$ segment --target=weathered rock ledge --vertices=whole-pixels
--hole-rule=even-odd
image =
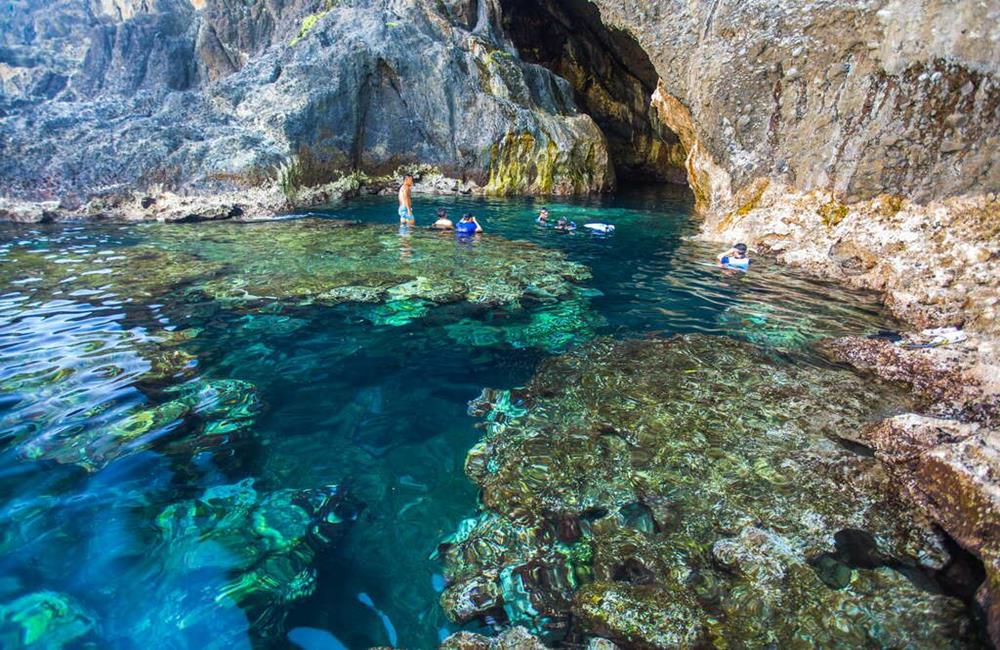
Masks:
[[[317,186],[289,189],[274,185],[211,193],[178,193],[158,187],[123,195],[92,199],[82,206],[53,201],[42,202],[14,200],[0,197],[0,220],[28,223],[41,223],[76,220],[152,221],[179,223],[228,220],[241,221],[267,220],[293,211],[326,206],[356,197],[395,194],[404,171],[415,176],[414,194],[449,195],[481,194],[484,190],[474,182],[448,178],[435,168],[424,165],[389,175],[373,176],[358,172],[343,175],[335,181]]]
[[[996,338],[974,336],[947,346],[907,350],[908,337],[896,344],[887,341],[850,337],[826,343],[826,352],[835,360],[845,362],[882,379],[907,385],[919,400],[918,413],[908,413],[895,416],[859,430],[854,440],[872,448],[889,469],[904,493],[966,549],[975,554],[984,564],[987,576],[976,597],[986,613],[991,637],[1000,640],[1000,429],[1000,356]]]

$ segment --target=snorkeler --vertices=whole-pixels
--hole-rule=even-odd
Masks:
[[[564,217],[560,217],[555,226],[555,230],[561,231],[568,232],[576,230],[576,226],[575,222],[570,221]]]
[[[536,223],[542,226],[548,225],[549,211],[547,207],[543,207],[540,211],[538,216],[536,220]]]
[[[730,268],[745,270],[749,268],[751,261],[748,255],[748,248],[746,244],[742,243],[737,243],[728,251],[719,255],[718,260],[720,266]]]
[[[408,225],[415,225],[415,221],[413,213],[411,192],[414,184],[414,177],[410,174],[406,174],[398,194],[399,204],[398,212],[401,224]]]
[[[483,229],[475,217],[470,213],[465,213],[462,217],[459,223],[455,225],[456,234],[466,236],[482,233]]]
[[[455,224],[448,218],[446,210],[443,208],[438,208],[437,213],[437,221],[431,226],[433,229],[444,230],[455,230]]]

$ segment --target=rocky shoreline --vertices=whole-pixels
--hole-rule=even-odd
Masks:
[[[939,575],[951,572],[954,559],[921,510],[905,502],[881,460],[862,455],[834,443],[848,432],[865,430],[881,413],[917,410],[921,404],[894,382],[870,381],[848,370],[780,365],[752,345],[690,334],[665,340],[600,341],[543,364],[524,391],[486,391],[470,408],[486,422],[484,439],[469,452],[465,472],[480,488],[481,512],[444,540],[439,550],[449,582],[440,602],[455,622],[483,619],[524,628],[543,642],[583,645],[612,642],[623,647],[690,647],[720,641],[756,646],[802,638],[824,645],[975,644],[975,627],[956,599],[914,586],[913,574]],[[453,647],[491,648],[493,643],[460,636]],[[952,520],[958,521],[967,515],[953,508]]]
[[[413,190],[415,195],[460,195],[483,194],[483,189],[475,183],[447,177],[431,165],[417,165],[388,175],[372,176],[359,172],[347,173],[332,182],[310,187],[283,188],[277,184],[240,190],[209,193],[178,193],[160,187],[109,197],[95,198],[80,206],[68,206],[59,201],[42,202],[17,200],[0,197],[0,220],[24,223],[49,223],[63,221],[150,221],[172,223],[186,223],[210,221],[256,221],[273,219],[292,212],[325,207],[358,197],[394,194],[404,173],[412,174],[416,180]]]
[[[875,422],[847,435],[871,449],[897,480],[902,492],[965,548],[982,560],[987,576],[975,597],[986,614],[991,638],[1000,639],[1000,497],[1000,357],[996,338],[971,335],[961,342],[940,347],[906,349],[907,342],[913,342],[912,334],[898,343],[853,337],[828,342],[825,349],[832,359],[846,363],[871,376],[905,385],[919,399],[916,410]]]
[[[1000,164],[995,154],[1000,124],[1000,6],[975,1],[811,0],[802,3],[665,0],[375,0],[287,0],[249,5],[216,0],[14,1],[0,24],[0,220],[36,223],[70,220],[255,221],[362,196],[392,192],[402,169],[418,173],[417,193],[568,195],[610,191],[634,175],[664,183],[685,176],[703,220],[701,239],[748,245],[810,275],[881,293],[890,313],[914,329],[898,342],[850,337],[823,344],[827,357],[887,386],[896,412],[887,418],[871,405],[849,404],[829,437],[866,445],[878,460],[863,466],[825,449],[831,476],[854,478],[888,498],[900,489],[916,506],[893,504],[910,522],[929,517],[983,562],[988,577],[978,596],[995,642],[1000,642],[1000,220]],[[712,640],[732,635],[754,643],[774,642],[752,619],[767,616],[717,588],[727,582],[779,611],[798,608],[813,640],[838,635],[815,612],[844,607],[879,628],[858,642],[901,643],[894,611],[861,595],[885,589],[926,617],[926,642],[945,646],[969,631],[952,628],[955,603],[910,591],[884,565],[892,558],[943,571],[945,558],[932,543],[899,546],[863,567],[848,566],[834,540],[840,530],[873,527],[864,508],[849,522],[786,522],[779,530],[731,512],[715,531],[666,542],[658,535],[680,524],[663,486],[649,486],[648,464],[669,472],[673,460],[643,438],[643,426],[687,433],[690,415],[665,414],[663,423],[636,422],[586,403],[587,427],[567,415],[560,429],[540,423],[510,394],[488,394],[477,407],[494,431],[470,453],[468,473],[484,490],[486,510],[442,548],[451,578],[444,605],[456,620],[503,613],[514,630],[492,641],[459,635],[448,648],[529,647],[524,635],[653,646],[688,645],[686,620]],[[599,344],[590,354],[609,358],[595,373],[661,375],[649,394],[714,373],[711,367],[683,365],[683,349],[766,365],[749,347],[714,350],[701,340]],[[586,507],[552,498],[540,466],[504,466],[505,444],[546,453],[572,440],[602,458],[618,458],[633,483],[564,455],[579,480],[614,484]],[[738,464],[727,449],[688,440],[719,463],[787,497],[780,466]],[[828,392],[798,396],[820,413],[843,392],[844,384],[864,393],[857,374],[806,376]],[[922,349],[922,329],[959,327],[965,339]],[[529,395],[540,404],[567,406],[547,391],[544,368]],[[666,623],[641,618],[645,606],[673,612]],[[788,602],[774,585],[788,580],[802,597]],[[552,363],[588,366],[596,357],[569,357]],[[497,486],[489,476],[507,470],[513,483]],[[731,394],[734,403],[748,400],[745,385]],[[774,427],[759,427],[753,434],[768,441]],[[839,585],[832,596],[823,591],[824,577]],[[791,388],[753,384],[758,393]],[[823,555],[825,575],[810,564]]]

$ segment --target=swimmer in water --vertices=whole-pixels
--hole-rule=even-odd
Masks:
[[[543,207],[540,211],[536,221],[539,225],[544,226],[548,225],[549,211],[547,207]]]
[[[482,233],[483,229],[476,219],[477,218],[470,213],[466,213],[462,217],[459,223],[455,225],[456,234],[466,236]]]
[[[558,220],[556,224],[555,229],[561,231],[565,231],[567,232],[576,230],[576,224],[570,221],[564,217],[563,217]]]
[[[746,244],[742,243],[737,243],[729,250],[719,255],[718,260],[720,266],[724,267],[745,269],[749,267],[751,261],[748,255],[748,248]]]
[[[438,230],[455,230],[455,224],[448,218],[446,210],[440,207],[437,211],[437,220],[431,227]]]

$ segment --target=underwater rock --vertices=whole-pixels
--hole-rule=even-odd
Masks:
[[[500,604],[500,590],[492,578],[483,576],[474,578],[465,582],[454,584],[445,589],[440,598],[442,606],[449,615],[457,622],[465,622],[490,611]]]
[[[849,364],[860,370],[871,373],[883,379],[907,385],[923,402],[922,406],[934,415],[981,423],[991,426],[1000,425],[1000,356],[991,341],[972,336],[962,342],[949,346],[920,349],[910,349],[886,340],[858,337],[845,337],[825,342],[821,347],[827,355],[837,361]],[[910,339],[904,338],[901,343],[906,344]]]
[[[89,427],[81,431],[57,432],[37,436],[22,444],[19,449],[20,456],[30,460],[52,460],[62,464],[75,464],[91,472],[97,471],[118,457],[147,448],[157,440],[182,427],[191,410],[190,405],[178,400],[158,405],[139,408],[122,418],[103,426],[99,425]]]
[[[56,246],[52,242],[38,243],[25,239],[5,245],[0,253],[0,285],[16,286],[36,300],[49,300],[69,295],[101,300],[124,298],[145,302],[183,289],[196,280],[214,275],[223,268],[223,264],[205,261],[180,249],[173,251],[163,250],[154,243],[117,247],[113,250],[87,249],[82,250],[69,244]]]
[[[201,435],[208,436],[226,435],[251,428],[263,408],[256,386],[248,382],[232,379],[208,380],[200,379],[193,382],[172,388],[167,392],[179,394],[179,400],[189,405],[193,414],[201,419]]]
[[[182,573],[212,568],[225,570],[232,578],[211,596],[218,602],[227,599],[267,620],[279,620],[283,615],[283,605],[310,595],[315,589],[315,570],[312,565],[316,552],[337,542],[358,515],[361,507],[338,486],[304,490],[282,490],[260,493],[251,478],[236,484],[211,487],[198,499],[170,504],[156,519],[167,570]]]
[[[461,301],[492,306],[517,306],[542,285],[554,297],[570,295],[574,284],[590,278],[587,268],[567,260],[562,254],[527,243],[489,236],[471,246],[437,233],[419,230],[400,236],[395,230],[375,225],[341,226],[325,219],[311,219],[253,224],[210,224],[188,232],[165,226],[150,234],[160,247],[168,251],[199,250],[199,259],[209,266],[218,264],[240,269],[240,273],[211,277],[195,288],[211,298],[236,307],[254,307],[274,303],[297,304],[357,302],[386,303],[373,313],[372,320],[395,325],[422,315],[430,305]]]
[[[70,295],[95,304],[123,296],[142,304],[156,299],[176,306],[210,304],[249,312],[240,323],[241,327],[288,334],[305,325],[301,320],[274,311],[316,304],[333,305],[350,302],[374,304],[368,316],[374,324],[400,326],[425,316],[434,305],[458,302],[517,310],[526,302],[548,302],[547,309],[518,331],[512,344],[523,348],[535,336],[544,338],[548,347],[560,347],[578,335],[587,336],[594,318],[584,298],[575,299],[575,285],[592,277],[585,266],[568,260],[561,252],[492,235],[474,243],[419,229],[401,236],[395,229],[320,218],[306,218],[258,223],[210,223],[195,228],[154,223],[144,228],[142,244],[80,250],[71,240],[23,238],[0,247],[0,283],[14,287],[36,301],[58,299]],[[153,389],[191,375],[198,360],[178,347],[184,336],[157,334],[136,341],[151,365],[141,382]]]
[[[729,644],[786,645],[814,634],[829,644],[894,645],[913,633],[928,643],[957,648],[975,637],[960,601],[919,590],[894,569],[845,567],[848,587],[841,592],[828,587],[807,560],[834,551],[840,530],[867,531],[881,556],[901,565],[932,570],[944,567],[949,555],[929,522],[897,496],[893,481],[876,459],[855,454],[834,442],[839,432],[858,428],[887,408],[904,408],[910,403],[903,393],[865,381],[848,371],[814,366],[780,364],[753,347],[724,338],[690,335],[662,341],[599,341],[543,364],[525,391],[516,398],[489,390],[469,408],[487,421],[486,433],[467,458],[467,474],[481,487],[482,514],[465,522],[439,549],[449,586],[471,584],[500,598],[506,619],[551,642],[572,635],[596,635],[630,647],[688,647],[725,638]],[[484,613],[468,609],[457,620]]]
[[[526,319],[503,320],[501,324],[492,324],[491,320],[483,321],[469,318],[443,326],[451,338],[462,344],[477,347],[492,347],[506,344],[516,349],[539,348],[552,353],[563,352],[575,345],[589,341],[596,337],[598,329],[605,324],[605,320],[592,309],[588,298],[579,291],[574,291],[570,297],[531,310]]]
[[[117,458],[142,451],[169,439],[166,447],[169,451],[190,454],[218,448],[231,441],[233,436],[251,428],[262,408],[254,385],[238,380],[199,380],[166,389],[165,394],[173,399],[161,404],[138,406],[127,413],[104,424],[94,424],[79,430],[60,431],[34,436],[19,446],[19,455],[30,460],[52,460],[59,463],[77,465],[91,472],[98,471]]]
[[[464,631],[455,633],[443,640],[440,646],[440,650],[545,650],[546,646],[523,627],[514,627],[495,637],[489,637]]]
[[[49,591],[39,591],[21,597],[11,602],[0,604],[0,646],[7,648],[35,648],[47,650],[56,650],[70,645],[93,630],[96,622],[74,598],[66,594]]]
[[[807,315],[797,314],[793,322],[777,313],[777,308],[767,303],[738,302],[726,308],[719,316],[719,324],[727,335],[764,347],[782,350],[792,350],[804,347],[819,339],[822,331]]]

